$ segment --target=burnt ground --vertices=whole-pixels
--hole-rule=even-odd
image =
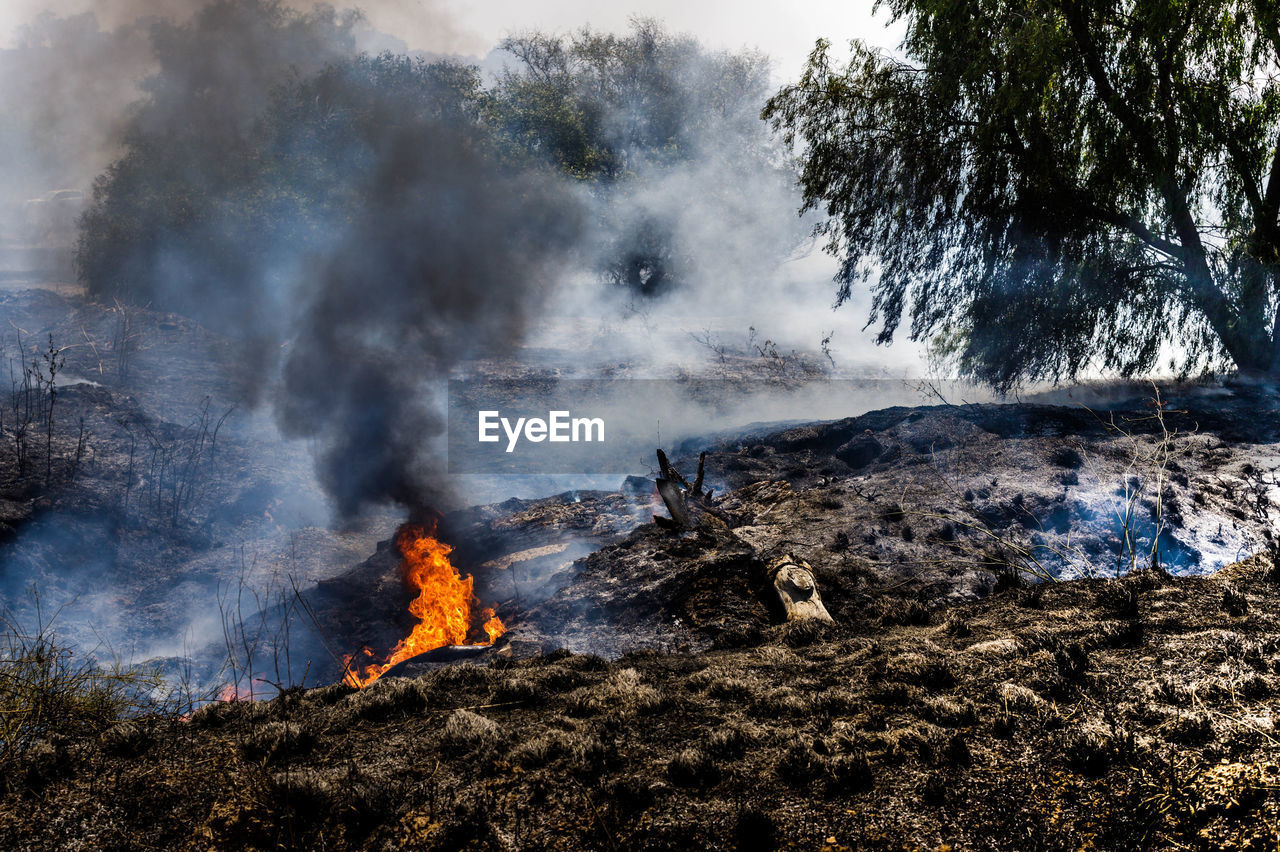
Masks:
[[[287,693],[269,702],[212,703],[187,722],[159,719],[122,723],[87,741],[50,741],[33,753],[0,808],[0,844],[6,848],[323,849],[1001,849],[1274,848],[1280,809],[1274,716],[1280,682],[1280,587],[1258,559],[1208,577],[1172,578],[1146,571],[1123,580],[1087,580],[1002,591],[903,625],[867,612],[830,627],[781,625],[699,652],[636,652],[614,660],[563,651],[522,659],[446,667],[415,678],[386,678],[360,693],[342,685]]]
[[[396,522],[375,517],[362,527],[333,529],[324,497],[313,480],[305,447],[279,437],[266,414],[248,404],[262,392],[262,374],[243,366],[254,361],[245,344],[211,332],[182,317],[136,308],[94,304],[61,289],[0,290],[0,603],[29,628],[37,621],[31,585],[39,592],[44,618],[61,634],[105,657],[180,657],[221,636],[220,620],[236,616],[234,599],[242,583],[265,586],[264,578],[294,576],[305,585],[340,572],[369,554]],[[53,426],[48,428],[48,352],[52,344],[60,367],[54,383]]]
[[[1138,397],[1118,401],[1112,410],[1040,404],[892,408],[854,418],[685,445],[677,464],[692,472],[695,450],[706,447],[708,478],[724,495],[696,534],[675,535],[646,521],[664,510],[652,494],[577,492],[537,501],[511,501],[445,517],[440,534],[460,546],[454,562],[476,577],[478,593],[513,628],[496,653],[517,656],[562,648],[611,658],[633,650],[702,650],[731,634],[764,630],[779,617],[766,606],[762,568],[775,557],[791,553],[813,565],[827,608],[841,621],[880,611],[890,619],[915,617],[988,595],[999,584],[1053,579],[1115,577],[1152,564],[1173,575],[1207,573],[1269,548],[1276,518],[1279,423],[1276,398],[1250,388],[1162,388],[1159,409]],[[397,554],[389,548],[319,589],[325,632],[386,648],[373,629],[392,623],[400,636],[409,593],[400,590]]]
[[[620,494],[590,493],[480,507],[444,517],[441,533],[462,542],[457,561],[476,573],[482,595],[502,602],[513,631],[476,663],[410,662],[362,692],[340,685],[288,692],[272,701],[211,703],[186,721],[147,719],[115,725],[94,739],[49,740],[34,751],[0,807],[0,845],[15,848],[689,849],[984,849],[1275,848],[1280,810],[1276,708],[1280,698],[1280,583],[1269,555],[1230,565],[1208,576],[1171,576],[1165,569],[1205,568],[1228,531],[1264,543],[1245,486],[1263,476],[1268,434],[1244,433],[1229,400],[1219,400],[1217,421],[1167,412],[1171,440],[1129,422],[1124,435],[1068,409],[1009,408],[902,410],[767,435],[711,455],[731,487],[716,517],[683,534],[635,520],[653,503]],[[1183,512],[1158,560],[1122,578],[1028,583],[1027,549],[1047,528],[1015,510],[1072,504],[1083,470],[1106,471],[1109,440],[1135,454],[1133,435],[1142,446],[1186,442],[1162,500]],[[777,624],[759,575],[760,562],[785,545],[813,563],[836,625]],[[395,553],[387,548],[315,592],[319,612],[358,612],[397,596]],[[949,450],[985,459],[960,491],[933,488],[943,458],[932,429],[965,430],[956,417],[981,430]],[[1072,519],[1081,553],[1098,548],[1097,574],[1115,570],[1111,524],[1083,514]],[[501,590],[519,563],[558,591],[519,610]],[[881,454],[856,466],[823,454],[869,436]],[[892,439],[924,432],[930,453],[895,453]],[[951,534],[903,535],[906,526],[955,526]],[[565,542],[600,548],[575,561]],[[1138,476],[1116,450],[1112,472]],[[1017,488],[1000,461],[1024,465]],[[1257,412],[1260,401],[1243,394],[1238,408]],[[1069,434],[1081,458],[1058,452]],[[895,507],[879,495],[892,483]]]
[[[151,715],[86,735],[52,734],[32,746],[0,789],[0,848],[72,848],[881,849],[1275,848],[1280,807],[1274,710],[1280,698],[1279,588],[1269,556],[1240,561],[1272,547],[1280,425],[1275,394],[1246,385],[1165,386],[1117,388],[1090,409],[1058,396],[1016,404],[891,408],[840,421],[714,434],[670,449],[686,473],[705,449],[709,481],[722,496],[695,529],[678,534],[649,522],[660,505],[646,484],[458,509],[441,517],[439,534],[511,631],[470,663],[412,659],[360,693],[341,685],[289,690],[273,701],[212,703],[187,720]],[[206,403],[218,413],[256,380],[233,343],[172,316],[138,315],[140,342],[121,371],[113,311],[53,292],[0,296],[24,340],[84,338],[66,353],[68,375],[97,378],[58,390],[57,424],[86,422],[90,448],[70,476],[78,432],[58,431],[49,475],[0,448],[7,572],[72,587],[90,578],[128,609],[142,635],[183,616],[176,601],[204,599],[262,566],[298,577],[311,614],[305,626],[331,649],[387,648],[407,630],[407,601],[387,519],[350,531],[315,522],[287,442],[267,444],[260,422],[229,420],[188,504],[174,503],[184,478],[137,468],[140,434],[154,455],[189,453]],[[784,552],[810,562],[835,625],[779,624],[761,569]],[[334,660],[318,656],[307,683],[339,678]],[[290,634],[269,626],[268,656]]]

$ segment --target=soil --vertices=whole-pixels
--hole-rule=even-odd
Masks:
[[[902,624],[868,609],[827,628],[805,622],[767,627],[699,651],[637,651],[614,660],[567,651],[443,667],[414,678],[386,677],[361,692],[342,685],[290,691],[269,702],[211,703],[186,722],[154,719],[119,724],[91,741],[53,741],[33,755],[0,807],[0,842],[5,848],[326,849],[1007,849],[1274,848],[1280,810],[1274,717],[1280,678],[1280,611],[1270,563],[1255,559],[1206,577],[1176,577],[1145,570],[1122,580],[1085,580],[1009,589]]]

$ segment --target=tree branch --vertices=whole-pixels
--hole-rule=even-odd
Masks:
[[[1069,2],[1064,4],[1062,10],[1095,88],[1106,105],[1131,135],[1147,149],[1143,152],[1149,156],[1155,155],[1155,148],[1150,129],[1138,114],[1124,99],[1113,86],[1107,74],[1091,32],[1091,24],[1086,17],[1081,4]]]
[[[1183,262],[1185,279],[1192,302],[1203,313],[1232,359],[1243,369],[1255,369],[1261,366],[1257,338],[1266,332],[1241,323],[1231,299],[1215,282],[1206,251],[1185,193],[1176,177],[1177,149],[1172,147],[1162,152],[1150,126],[1119,93],[1111,83],[1092,35],[1092,28],[1081,3],[1063,3],[1062,10],[1095,88],[1107,107],[1132,137],[1140,152],[1156,171],[1154,185],[1163,198],[1181,248],[1181,253],[1175,255]],[[1165,109],[1166,145],[1177,146],[1178,140],[1171,113]]]
[[[1186,249],[1178,243],[1164,238],[1156,234],[1142,221],[1131,215],[1117,210],[1105,208],[1090,201],[1082,201],[1088,210],[1102,221],[1127,230],[1150,247],[1170,257],[1186,263]]]

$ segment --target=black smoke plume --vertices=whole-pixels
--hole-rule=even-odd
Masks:
[[[732,303],[752,304],[804,238],[790,169],[757,114],[768,85],[768,59],[756,53],[715,53],[650,21],[637,21],[626,37],[581,32],[570,38],[534,36],[505,42],[514,67],[488,83],[475,68],[390,54],[358,54],[359,16],[322,6],[304,13],[276,0],[216,0],[185,23],[155,22],[150,29],[156,68],[124,134],[125,152],[101,178],[83,228],[77,262],[91,293],[175,310],[241,339],[263,380],[245,384],[249,403],[270,395],[287,434],[319,440],[319,475],[344,515],[387,499],[415,505],[435,500],[444,478],[436,464],[441,417],[430,387],[464,360],[517,344],[553,280],[593,277],[631,295],[700,294],[719,312]],[[616,304],[589,294],[576,305],[616,311]]]
[[[358,188],[358,212],[330,251],[316,255],[305,290],[305,308],[283,371],[282,421],[288,433],[324,439],[319,474],[344,512],[387,497],[413,507],[433,504],[443,487],[437,438],[445,424],[431,400],[431,383],[465,358],[502,352],[521,337],[526,323],[536,312],[560,255],[576,237],[578,214],[570,196],[545,175],[507,169],[489,152],[464,108],[406,117],[402,100],[384,94],[395,86],[379,75],[363,76],[372,67],[412,77],[425,66],[387,58],[355,64],[350,75],[336,69],[318,88],[355,97],[372,93],[365,82],[385,95],[369,103],[345,131],[338,159],[354,163],[374,155]]]
[[[268,355],[287,342],[278,388],[271,393],[285,433],[320,441],[319,474],[342,514],[352,514],[366,504],[394,501],[417,507],[440,498],[444,484],[433,439],[443,428],[433,390],[462,358],[501,352],[515,342],[540,300],[555,261],[573,242],[579,214],[563,182],[500,156],[484,128],[479,76],[470,68],[386,54],[374,58],[353,53],[352,17],[323,7],[304,15],[267,0],[220,0],[186,26],[166,24],[154,30],[159,68],[126,136],[128,151],[99,182],[82,234],[78,263],[92,292],[163,305],[242,338],[263,376],[276,375]]]

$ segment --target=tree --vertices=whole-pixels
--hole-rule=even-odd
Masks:
[[[358,18],[320,7],[309,13],[296,12],[276,0],[218,0],[202,8],[188,24],[156,22],[150,36],[157,70],[141,84],[145,96],[130,113],[123,134],[123,153],[95,182],[93,203],[82,220],[75,263],[92,296],[106,299],[117,297],[189,314],[222,329],[241,323],[239,305],[272,283],[261,280],[262,257],[292,244],[289,193],[262,191],[273,166],[262,157],[262,118],[279,87],[355,53],[353,29]],[[267,312],[255,320],[270,324]]]
[[[595,264],[605,280],[642,295],[654,295],[679,286],[699,273],[728,277],[721,259],[736,255],[745,267],[764,269],[786,257],[804,238],[797,228],[756,226],[775,211],[769,205],[792,192],[793,174],[758,113],[769,92],[769,60],[759,52],[712,52],[690,37],[670,33],[654,20],[636,18],[625,35],[606,34],[584,29],[568,37],[532,32],[505,40],[501,47],[516,60],[493,87],[488,119],[512,152],[547,164],[579,180],[588,189],[597,213]],[[704,237],[689,219],[750,226]],[[754,214],[743,209],[745,201],[759,208]]]
[[[906,313],[912,339],[929,339],[966,374],[1005,390],[1025,380],[1071,378],[1088,366],[1131,374],[1151,370],[1168,346],[1182,372],[1233,363],[1242,373],[1280,375],[1280,11],[1268,0],[887,0],[882,4],[907,31],[898,56],[855,42],[849,64],[833,68],[825,41],[817,45],[799,82],[774,95],[763,114],[801,152],[805,207],[825,209],[828,249],[840,259],[838,301],[848,300],[854,283],[875,279],[870,324],[879,324],[879,342],[890,342]]]
[[[309,13],[294,12],[276,0],[226,0],[205,7],[189,25],[158,24],[152,35],[159,69],[144,85],[147,96],[133,112],[125,134],[125,152],[96,182],[94,203],[82,221],[77,264],[92,295],[122,298],[188,314],[213,327],[251,337],[279,336],[291,311],[281,309],[298,298],[292,283],[304,275],[314,256],[328,251],[336,235],[371,213],[373,191],[368,185],[391,136],[399,131],[440,132],[490,148],[480,119],[481,83],[475,68],[387,54],[374,57],[356,54],[351,30],[358,19],[322,6]],[[270,305],[270,310],[245,311],[246,304]]]

